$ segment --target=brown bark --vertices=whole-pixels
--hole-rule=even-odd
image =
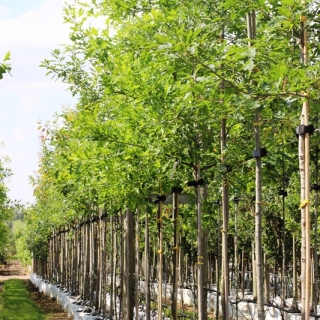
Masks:
[[[222,265],[223,273],[222,271],[223,277],[223,288],[222,295],[223,315],[224,319],[229,319],[229,306],[228,302],[229,292],[229,266],[228,255],[227,240],[228,230],[229,208],[229,190],[228,186],[227,173],[227,169],[223,174],[222,199],[222,211],[223,215],[222,228],[222,255],[223,267]],[[221,163],[224,164],[225,162],[225,156],[224,156],[227,143],[226,119],[221,119]]]
[[[126,283],[125,288],[126,286],[126,315],[124,315],[124,319],[131,320],[133,319],[134,312],[135,298],[135,248],[134,215],[132,211],[127,209],[126,214],[126,270],[125,275]]]

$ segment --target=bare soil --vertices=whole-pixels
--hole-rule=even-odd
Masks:
[[[0,291],[5,280],[12,279],[22,279],[25,283],[30,296],[35,302],[43,310],[46,315],[46,320],[64,320],[68,319],[68,316],[56,302],[56,301],[41,293],[38,290],[32,283],[29,279],[30,275],[26,271],[21,265],[19,261],[12,261],[0,269]]]
[[[68,316],[56,302],[55,300],[50,298],[42,293],[40,293],[36,287],[32,284],[30,280],[26,280],[27,284],[26,285],[29,293],[31,297],[35,302],[38,306],[40,306],[46,315],[46,320],[63,320],[68,319]]]

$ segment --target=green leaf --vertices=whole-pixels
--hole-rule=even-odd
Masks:
[[[244,65],[243,70],[252,71],[255,66],[254,60],[251,59]]]
[[[7,52],[5,56],[4,57],[4,62],[10,60],[11,56],[10,52]]]
[[[286,5],[291,6],[295,4],[295,0],[281,0],[282,5]]]

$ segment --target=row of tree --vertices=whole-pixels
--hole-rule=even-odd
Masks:
[[[12,175],[9,165],[10,159],[6,156],[1,155],[0,160],[0,265],[5,264],[8,258],[12,258],[12,256],[18,257],[24,266],[30,265],[31,261],[31,255],[26,245],[23,232],[23,212],[24,210],[20,203],[15,200],[10,199],[8,195],[8,190],[7,183]],[[7,52],[0,64],[0,80],[3,80],[5,74],[10,74],[11,69],[10,58],[10,52]]]
[[[59,228],[76,225],[83,219],[94,215],[102,208],[112,215],[122,209],[147,211],[147,198],[156,193],[158,202],[163,203],[162,195],[171,193],[171,187],[182,187],[184,192],[195,194],[196,212],[189,206],[178,219],[180,243],[184,250],[195,257],[198,293],[198,319],[205,319],[206,313],[202,307],[207,274],[203,268],[208,251],[216,258],[222,257],[222,282],[220,287],[224,304],[224,316],[228,318],[229,271],[230,258],[239,263],[239,251],[251,253],[257,275],[254,294],[258,301],[259,320],[264,318],[263,303],[269,301],[263,267],[271,266],[285,278],[289,269],[302,276],[299,297],[303,302],[309,295],[309,280],[303,281],[310,267],[304,265],[313,247],[315,279],[317,279],[317,202],[304,193],[310,181],[318,195],[318,161],[317,132],[308,120],[316,127],[318,123],[319,61],[319,1],[235,1],[121,0],[93,1],[78,1],[65,7],[65,20],[71,27],[71,43],[53,51],[51,59],[41,62],[49,74],[69,84],[70,91],[79,98],[75,108],[65,108],[52,122],[39,124],[42,147],[39,173],[33,180],[37,203],[28,214],[30,238],[29,245],[36,258],[47,259],[47,239]],[[172,227],[161,215],[150,223],[150,228],[158,228],[158,238],[153,238],[153,245],[159,247],[162,242],[172,246]],[[305,232],[304,212],[316,207],[313,217],[306,216],[314,232]],[[306,141],[312,133],[311,146],[311,169],[302,167],[303,159],[309,165]],[[314,179],[299,184],[299,174],[308,177],[312,171]],[[302,314],[309,315],[309,299],[302,306]],[[301,262],[296,265],[298,248],[302,248]],[[298,140],[296,135],[300,137],[300,168],[298,158]],[[228,202],[237,199],[234,207]],[[305,107],[301,118],[301,104]],[[307,101],[312,107],[306,110]]]
[[[6,159],[2,158],[0,161],[0,265],[6,263],[7,259],[11,252],[10,249],[10,228],[9,223],[12,218],[13,207],[11,202],[7,194],[8,190],[6,184],[6,179],[11,175],[10,171],[6,167]]]
[[[15,248],[15,239],[13,235],[12,229],[12,221],[15,215],[15,211],[21,206],[9,199],[8,194],[7,182],[10,178],[12,174],[11,170],[8,168],[9,158],[2,155],[0,159],[0,265],[5,264],[10,256],[16,253]],[[2,80],[5,74],[10,74],[11,68],[11,64],[9,63],[10,57],[10,52],[7,52],[0,64],[0,80]],[[30,256],[27,262],[30,263]],[[24,246],[24,241],[20,243]]]

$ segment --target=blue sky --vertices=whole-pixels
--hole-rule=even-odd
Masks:
[[[57,0],[0,0],[0,61],[8,50],[11,54],[12,76],[6,74],[0,82],[0,142],[4,143],[4,147],[0,147],[0,156],[8,156],[11,160],[8,166],[13,171],[13,176],[7,184],[10,190],[9,195],[12,200],[20,200],[24,203],[34,201],[32,189],[29,183],[29,176],[34,175],[38,169],[40,142],[37,121],[44,122],[53,119],[53,115],[65,106],[74,106],[76,101],[67,90],[67,86],[58,81],[53,81],[50,76],[46,76],[46,70],[39,67],[41,60],[50,58],[52,50],[68,42],[69,27],[63,24],[63,5],[65,1]]]
[[[20,16],[28,10],[35,10],[39,9],[40,6],[43,1],[35,0],[10,0],[12,1],[6,0],[0,0],[0,5],[3,9],[1,11],[6,13],[6,16],[12,18],[16,16]]]

